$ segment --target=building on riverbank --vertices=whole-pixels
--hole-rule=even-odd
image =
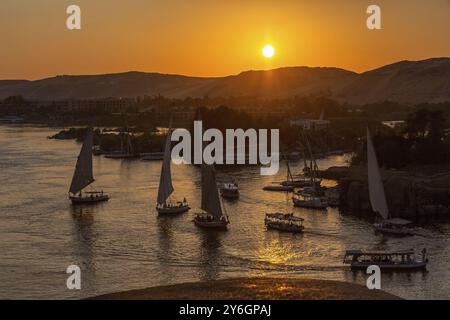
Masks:
[[[102,99],[79,99],[57,100],[51,100],[43,101],[39,100],[31,101],[27,101],[23,103],[11,102],[4,102],[0,103],[1,110],[6,113],[34,112],[49,111],[64,113],[74,113],[72,112],[88,113],[92,112],[110,114],[124,112],[134,107],[136,102],[135,99],[127,98],[104,98]]]
[[[305,130],[320,131],[329,129],[330,125],[331,122],[329,120],[325,120],[319,119],[320,120],[312,119],[300,119],[298,120],[290,120],[290,126],[295,126],[303,128]]]

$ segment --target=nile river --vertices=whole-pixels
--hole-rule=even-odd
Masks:
[[[371,221],[354,216],[341,214],[337,208],[324,212],[293,208],[289,194],[264,192],[261,187],[271,182],[283,180],[287,170],[283,166],[276,177],[261,177],[258,168],[241,167],[218,172],[219,181],[232,175],[240,185],[241,197],[237,202],[224,202],[231,221],[229,232],[201,231],[192,222],[193,212],[173,217],[158,217],[154,209],[159,179],[161,162],[126,161],[94,157],[95,185],[111,195],[110,201],[93,207],[73,208],[67,197],[67,192],[81,145],[72,140],[67,141],[49,140],[46,137],[60,130],[25,126],[0,126],[0,299],[33,298],[80,298],[107,293],[140,288],[178,283],[247,276],[305,277],[320,279],[330,279],[365,284],[365,273],[352,273],[342,262],[344,250],[353,248],[391,250],[426,247],[431,257],[427,272],[382,275],[382,289],[405,298],[450,298],[450,223],[431,223],[423,226],[419,235],[406,238],[389,238],[374,234]],[[193,208],[198,208],[200,200],[200,169],[195,167],[171,165],[176,199],[186,197]],[[305,219],[305,233],[300,235],[284,234],[264,229],[264,213],[278,210],[291,211]],[[82,273],[82,290],[67,290],[65,269],[72,264],[80,266]],[[348,159],[342,155],[318,161],[319,167],[324,169],[332,165],[345,165]],[[292,168],[295,172],[300,170],[299,162]]]

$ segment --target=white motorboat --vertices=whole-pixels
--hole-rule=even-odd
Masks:
[[[229,223],[229,219],[227,214],[223,212],[216,182],[215,171],[213,165],[202,164],[202,192],[201,209],[203,210],[196,215],[193,221],[199,227],[213,229],[226,229]]]
[[[313,209],[324,210],[326,209],[328,205],[327,201],[325,197],[315,196],[297,196],[299,195],[292,197],[293,202],[295,207],[300,207]]]
[[[291,213],[287,214],[279,213],[267,213],[265,217],[265,226],[269,229],[273,229],[286,232],[299,233],[303,232],[304,228],[303,223],[304,219],[295,216]]]
[[[347,250],[344,257],[344,264],[350,265],[351,269],[356,270],[360,269],[365,271],[369,266],[374,265],[378,266],[383,271],[404,271],[425,270],[428,262],[426,253],[426,249],[423,249],[421,259],[417,259],[414,249],[409,250],[388,252],[379,251],[367,252],[359,250]]]
[[[220,190],[221,196],[228,199],[238,199],[240,194],[239,192],[239,188],[236,182],[232,181],[234,182],[230,182],[224,183]]]

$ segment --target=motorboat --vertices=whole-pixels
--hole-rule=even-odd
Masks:
[[[303,223],[304,219],[294,216],[293,213],[286,214],[280,213],[267,213],[265,216],[265,226],[269,229],[273,229],[286,232],[299,233],[303,232],[304,228]]]
[[[225,183],[224,183],[220,190],[221,195],[223,198],[232,199],[238,199],[240,194],[239,192],[239,188],[236,182],[227,182]]]
[[[325,197],[315,196],[302,196],[294,195],[292,198],[295,207],[300,207],[313,209],[324,210],[329,206]]]
[[[347,250],[345,254],[343,263],[350,265],[352,270],[366,270],[369,266],[374,265],[378,266],[383,271],[404,271],[425,270],[428,262],[427,254],[425,249],[422,250],[421,259],[417,258],[414,249],[398,251],[388,252],[390,251],[373,251],[351,250]]]

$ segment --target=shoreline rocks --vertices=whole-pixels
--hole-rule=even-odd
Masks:
[[[450,217],[450,169],[442,168],[434,168],[434,171],[429,168],[411,168],[405,171],[393,170],[381,170],[386,196],[390,211],[393,217],[397,217],[409,219],[420,218],[434,218],[446,216]],[[332,167],[320,173],[323,178],[338,180],[340,199],[340,205],[350,213],[355,212],[360,212],[370,213],[371,211],[368,188],[367,173],[367,168],[362,166],[353,166],[349,167]]]

